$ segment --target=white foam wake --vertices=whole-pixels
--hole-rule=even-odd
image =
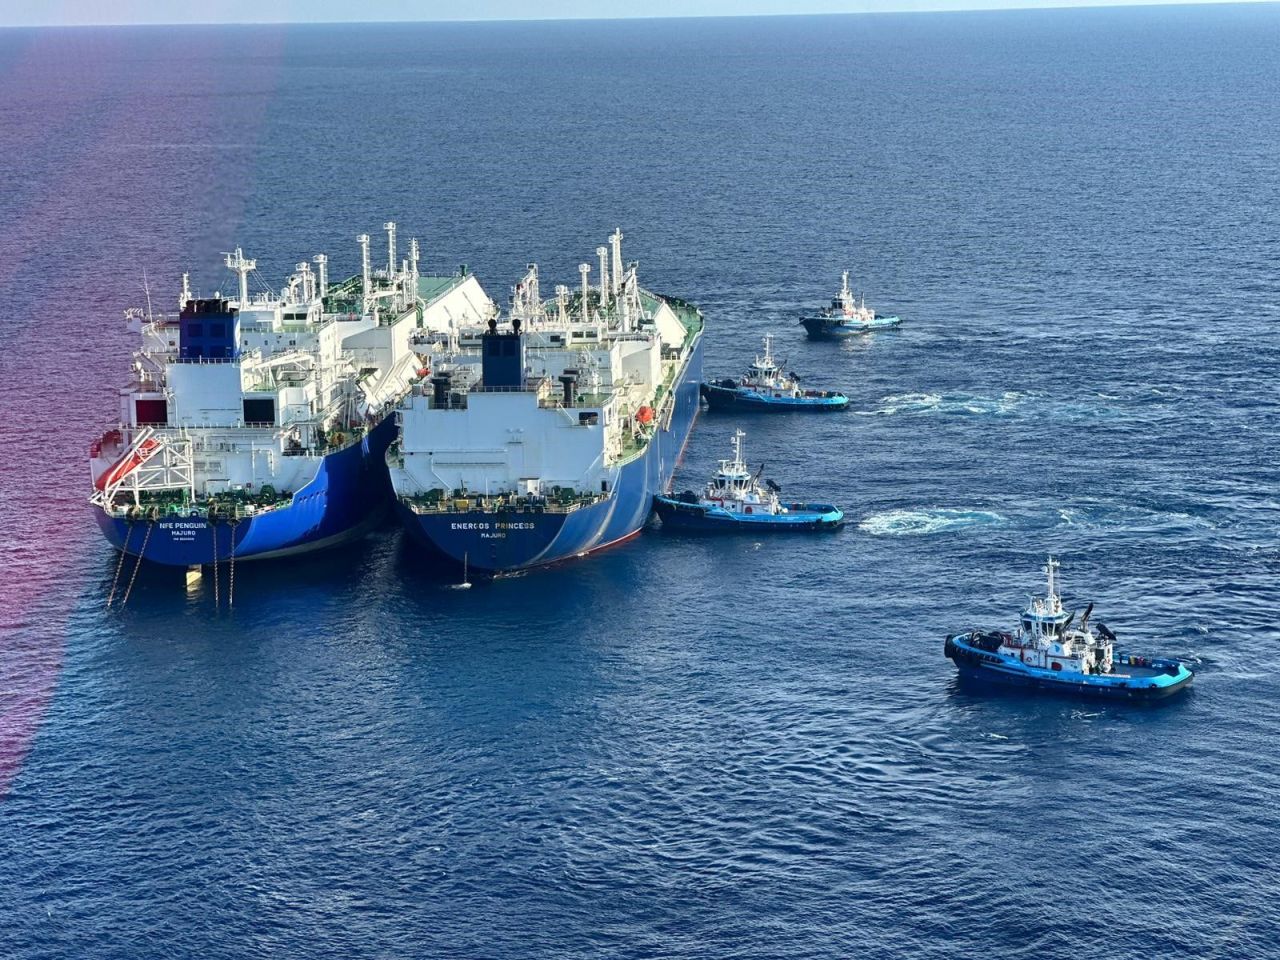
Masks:
[[[1016,391],[1007,391],[997,397],[986,397],[962,393],[949,394],[927,393],[911,393],[887,396],[881,399],[876,413],[882,415],[908,414],[929,415],[933,414],[979,416],[988,415],[1002,416],[1012,414],[1017,407],[1027,399],[1027,395]]]
[[[859,529],[869,534],[883,536],[917,536],[978,526],[1003,525],[1007,519],[1002,515],[992,511],[937,508],[925,510],[894,510],[869,516],[860,522]]]

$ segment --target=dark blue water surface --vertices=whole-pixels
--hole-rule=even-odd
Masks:
[[[1280,471],[1280,7],[1264,6],[654,22],[3,31],[0,35],[0,366],[3,594],[0,653],[0,957],[1258,957],[1278,955]],[[103,612],[116,564],[87,508],[86,444],[112,420],[133,345],[120,311],[141,302],[143,275],[167,309],[185,268],[202,291],[229,287],[218,253],[241,243],[274,285],[301,259],[326,250],[339,274],[359,268],[354,236],[389,219],[419,238],[432,269],[467,263],[498,297],[531,260],[562,283],[617,224],[649,287],[699,301],[708,317],[708,373],[737,373],[771,330],[789,367],[852,396],[847,416],[749,422],[748,453],[790,491],[845,504],[854,522],[838,535],[766,543],[674,537],[654,531],[595,558],[461,592],[447,590],[392,528],[342,553],[237,569],[234,612],[215,611],[209,586],[187,595],[175,570],[143,570],[124,613]],[[1061,554],[1068,603],[1087,602],[1132,645],[1199,659],[1195,689],[1158,709],[979,695],[958,687],[941,642],[948,628],[1010,624],[1049,550]],[[830,297],[846,267],[874,306],[907,318],[901,330],[842,345],[804,342],[795,314]],[[677,484],[699,485],[741,420],[704,415]]]

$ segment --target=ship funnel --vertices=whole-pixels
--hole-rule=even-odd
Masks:
[[[446,409],[448,405],[448,395],[451,384],[451,374],[446,372],[432,377],[431,382],[433,390],[433,409]]]
[[[562,385],[563,391],[563,402],[566,407],[571,407],[573,404],[573,399],[574,387],[578,378],[578,371],[575,369],[566,369],[562,375],[558,378]]]

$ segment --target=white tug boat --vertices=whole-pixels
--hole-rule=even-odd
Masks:
[[[1058,561],[1050,557],[1044,569],[1047,579],[1045,596],[1032,596],[1014,633],[973,631],[947,636],[944,651],[960,671],[962,678],[1033,689],[1121,699],[1156,699],[1178,692],[1191,682],[1193,673],[1182,660],[1117,653],[1114,648],[1116,636],[1102,623],[1095,630],[1088,624],[1094,605],[1090,603],[1074,627],[1075,613],[1066,611],[1057,592]]]
[[[901,323],[901,317],[880,315],[866,305],[865,298],[855,298],[850,288],[848,270],[842,273],[842,286],[839,295],[832,299],[830,307],[821,309],[816,313],[801,316],[800,322],[805,328],[810,338],[819,339],[839,338],[896,326]]]
[[[735,429],[732,441],[734,457],[719,461],[719,468],[701,497],[689,490],[676,497],[655,496],[654,506],[665,527],[686,530],[713,531],[797,531],[838,529],[844,522],[844,512],[833,504],[784,502],[780,498],[781,487],[771,480],[760,483],[763,466],[753,476],[742,456],[742,442],[745,432]]]

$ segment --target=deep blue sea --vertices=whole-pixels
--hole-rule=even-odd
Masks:
[[[7,958],[956,958],[1280,957],[1280,615],[1280,5],[580,23],[0,30],[0,575],[0,956]],[[358,271],[356,237],[393,218],[436,271],[466,263],[499,298],[530,260],[563,283],[617,225],[646,285],[699,302],[708,320],[707,374],[737,374],[771,331],[787,367],[853,398],[843,417],[699,420],[676,487],[698,486],[744,424],[749,455],[788,490],[844,504],[853,522],[835,536],[764,542],[646,534],[583,562],[452,592],[391,526],[353,548],[304,560],[239,567],[233,613],[168,570],[143,570],[126,611],[103,611],[116,561],[90,518],[85,447],[112,420],[134,343],[120,312],[143,301],[143,277],[167,308],[186,269],[200,289],[229,288],[219,253],[241,244],[273,285],[313,252],[328,252],[336,274]],[[1061,557],[1068,604],[1091,601],[1129,647],[1196,658],[1199,674],[1189,694],[1155,708],[979,694],[959,686],[941,645],[947,629],[1010,625],[1050,550]],[[832,297],[844,268],[874,307],[906,317],[900,330],[844,344],[805,342],[795,315]]]

